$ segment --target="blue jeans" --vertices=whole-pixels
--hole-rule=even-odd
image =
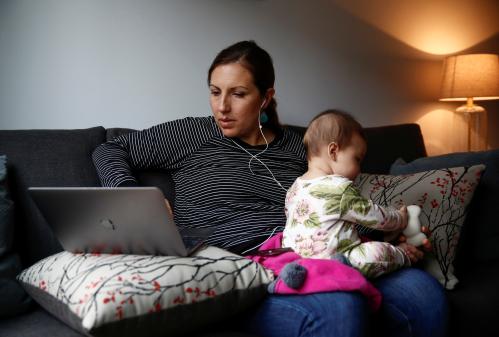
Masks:
[[[373,282],[383,295],[383,300],[381,308],[377,313],[373,314],[369,311],[365,298],[358,293],[336,292],[305,295],[271,295],[254,310],[244,316],[243,330],[263,337],[290,337],[301,336],[320,337],[325,336],[354,337],[371,335],[378,336],[431,336],[438,337],[446,334],[448,308],[444,290],[434,278],[419,269],[406,268],[378,278]]]

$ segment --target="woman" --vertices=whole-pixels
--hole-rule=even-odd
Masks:
[[[240,254],[247,254],[257,249],[267,238],[282,230],[285,223],[284,202],[286,191],[296,178],[306,172],[306,156],[300,136],[288,129],[280,128],[274,97],[274,71],[271,56],[252,41],[242,41],[223,50],[217,55],[208,72],[212,117],[189,118],[164,123],[146,130],[121,136],[100,146],[94,153],[94,160],[103,186],[137,186],[132,171],[148,168],[159,168],[171,170],[175,185],[175,222],[180,227],[211,227],[215,230],[206,242]],[[337,292],[300,296],[270,296],[257,308],[241,320],[240,328],[262,336],[363,336],[369,331],[369,313],[364,299],[359,294]],[[443,291],[439,284],[424,272],[413,269],[406,269],[379,279],[376,284],[383,294],[384,302],[376,321],[385,334],[390,333],[397,336],[439,336],[444,334],[447,308]]]

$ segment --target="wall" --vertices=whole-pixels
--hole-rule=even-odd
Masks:
[[[430,155],[460,150],[451,139],[458,137],[449,124],[456,104],[438,102],[441,62],[446,54],[481,51],[499,53],[499,5],[494,0],[444,0],[438,1],[348,0],[184,0],[180,1],[88,0],[2,0],[0,4],[0,128],[82,128],[98,125],[143,128],[165,121],[186,116],[203,116],[209,114],[206,71],[214,55],[222,48],[240,39],[254,39],[273,55],[277,77],[276,89],[281,119],[285,123],[304,125],[318,112],[327,108],[338,108],[351,112],[367,127],[416,121],[422,126]],[[499,148],[499,135],[493,132],[499,125],[499,104],[494,100],[483,104],[489,112],[489,147]]]

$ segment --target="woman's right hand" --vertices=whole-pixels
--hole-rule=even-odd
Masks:
[[[416,247],[405,242],[403,242],[399,244],[398,243],[397,247],[403,250],[409,258],[411,262],[411,264],[413,264],[419,261],[423,258],[424,254],[425,253]]]
[[[169,199],[165,199],[165,201],[166,207],[171,217],[173,217],[173,211],[171,206],[168,200]]]

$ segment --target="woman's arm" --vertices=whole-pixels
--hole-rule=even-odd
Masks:
[[[177,169],[183,161],[209,139],[217,134],[216,126],[211,117],[195,118],[191,117],[161,124],[145,130],[122,135],[97,147],[92,156],[102,185],[111,187],[124,186],[137,186],[137,181],[133,174],[134,170],[151,169]]]

